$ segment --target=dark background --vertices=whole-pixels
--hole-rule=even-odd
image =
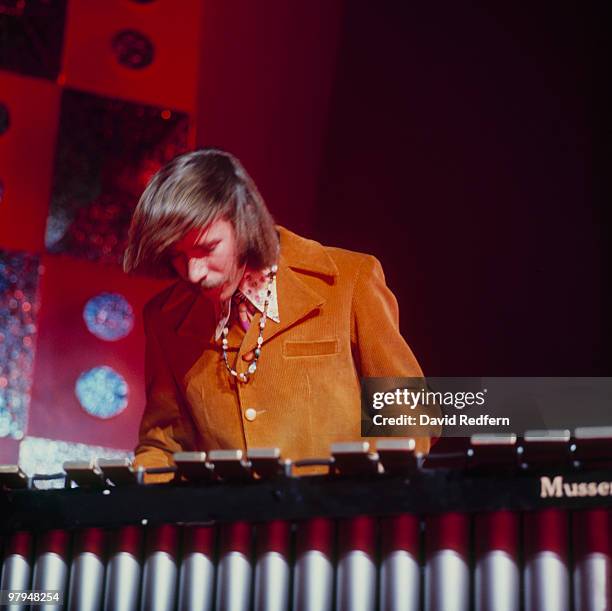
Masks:
[[[347,8],[316,216],[316,235],[322,240],[375,253],[383,262],[388,281],[401,303],[401,327],[429,375],[575,376],[580,375],[610,375],[609,201],[603,179],[610,171],[605,150],[608,137],[604,59],[610,50],[606,15],[591,3],[382,3],[374,10],[367,2],[349,2]]]

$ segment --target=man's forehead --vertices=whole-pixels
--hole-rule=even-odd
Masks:
[[[231,230],[231,224],[224,219],[218,219],[201,228],[194,228],[188,231],[174,246],[181,248],[186,248],[207,243],[222,238],[228,230]]]
[[[203,229],[201,228],[195,228],[190,230],[179,240],[175,244],[176,247],[183,248],[187,248],[195,245],[199,243],[206,233],[209,226],[208,226]]]

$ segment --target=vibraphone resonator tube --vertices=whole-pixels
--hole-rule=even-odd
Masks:
[[[525,611],[538,611],[542,609],[557,609],[561,611],[569,611],[571,604],[570,594],[569,557],[568,541],[569,531],[569,513],[561,508],[547,508],[526,513],[524,517],[524,538],[525,560],[524,578],[525,590]],[[569,462],[569,452],[570,432],[564,431],[528,431],[524,438],[523,466],[527,469],[535,469]]]
[[[129,525],[117,529],[109,534],[110,542],[110,547],[106,573],[104,601],[104,611],[131,611],[136,610],[139,598],[142,569],[141,564],[142,542],[143,536],[141,527]]]

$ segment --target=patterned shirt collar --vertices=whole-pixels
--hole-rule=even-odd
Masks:
[[[259,312],[263,313],[269,280],[269,268],[258,271],[254,271],[247,268],[237,290],[241,292],[244,296]],[[271,287],[271,295],[267,313],[267,317],[276,323],[280,323],[277,292],[276,277]],[[216,341],[221,337],[223,330],[231,316],[231,310],[233,299],[228,301],[225,312],[217,326],[215,334]]]

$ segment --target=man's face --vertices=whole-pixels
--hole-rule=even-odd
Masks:
[[[172,265],[180,277],[184,280],[198,286],[205,292],[218,293],[221,298],[229,298],[236,288],[242,275],[243,267],[238,265],[239,255],[236,240],[235,232],[231,223],[224,219],[217,219],[202,229],[194,229],[190,231],[179,241],[173,245],[170,253]]]

